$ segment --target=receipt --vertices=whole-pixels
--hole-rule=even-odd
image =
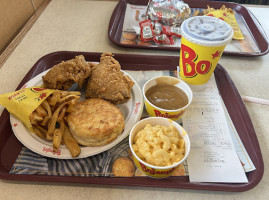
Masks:
[[[230,133],[222,103],[215,81],[214,76],[211,79],[204,90],[200,92],[194,92],[194,98],[192,103],[183,116],[182,120],[184,129],[186,130],[189,135],[191,144],[191,149],[187,160],[188,164],[189,176],[191,182],[197,182],[242,183],[248,182],[244,169],[241,163],[236,150]]]
[[[222,103],[226,117],[226,120],[228,125],[229,131],[231,135],[235,148],[236,151],[239,157],[240,161],[244,168],[245,172],[248,172],[253,171],[256,169],[245,148],[234,126],[226,108],[223,101],[222,102]]]

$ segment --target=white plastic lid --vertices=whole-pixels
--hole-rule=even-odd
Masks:
[[[203,45],[208,46],[223,46],[228,44],[232,38],[233,34],[233,30],[231,26],[229,24],[222,20],[214,17],[208,16],[197,16],[189,18],[183,22],[181,26],[182,36],[191,41],[192,42]]]

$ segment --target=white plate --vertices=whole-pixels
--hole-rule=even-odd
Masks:
[[[130,130],[133,126],[141,117],[143,109],[143,96],[140,88],[134,79],[127,73],[123,71],[125,75],[128,75],[135,83],[131,91],[131,97],[129,101],[123,104],[117,105],[122,112],[124,116],[125,122],[125,127],[123,133],[116,139],[112,142],[106,145],[98,147],[87,147],[81,146],[81,154],[76,158],[82,158],[94,155],[105,151],[111,148],[120,142],[129,135]],[[14,117],[15,116],[10,115],[10,120],[13,131],[18,140],[25,146],[34,152],[47,157],[62,159],[73,159],[69,151],[65,145],[61,145],[59,151],[56,153],[52,151],[52,142],[42,139],[37,136],[28,129],[24,125],[21,121]],[[42,77],[49,71],[47,70],[33,78],[24,85],[27,87],[31,87],[41,85],[43,84]],[[82,99],[84,98],[82,94]]]

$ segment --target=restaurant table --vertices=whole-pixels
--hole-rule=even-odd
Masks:
[[[158,55],[169,55],[178,56],[180,52],[124,48],[117,46],[110,41],[107,34],[109,21],[117,2],[109,1],[64,0],[63,0],[53,0],[50,3],[9,57],[0,69],[0,94],[14,91],[23,78],[39,58],[52,52],[59,51],[110,52],[114,53]],[[265,168],[263,177],[260,183],[251,190],[243,192],[225,192],[198,190],[175,189],[144,187],[83,184],[59,183],[51,183],[33,182],[0,180],[0,199],[25,199],[29,200],[34,199],[62,199],[66,200],[73,199],[159,199],[217,199],[225,200],[238,199],[242,200],[251,199],[259,200],[269,198],[269,192],[268,188],[269,180],[269,173],[268,169],[269,163],[269,106],[249,102],[245,102],[248,111],[255,129],[258,138],[264,161]],[[249,96],[269,100],[269,54],[256,57],[246,57],[224,56],[220,59],[219,63],[225,68],[235,84],[241,96]],[[245,5],[254,15],[261,24],[267,35],[269,35],[269,7],[263,6],[251,6]],[[1,105],[0,112],[4,111]]]

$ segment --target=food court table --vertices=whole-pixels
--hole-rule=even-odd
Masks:
[[[17,87],[25,75],[37,60],[48,53],[65,50],[66,51],[105,52],[132,54],[163,55],[169,55],[178,56],[180,52],[174,52],[125,48],[119,47],[113,44],[109,39],[107,35],[108,24],[112,13],[117,3],[112,1],[61,0],[55,0],[51,2],[0,69],[0,94],[12,91]],[[10,181],[0,180],[0,199],[50,199],[54,198],[61,199],[171,199],[240,199],[265,199],[269,197],[269,192],[267,188],[269,180],[269,174],[268,170],[269,160],[269,106],[246,102],[245,104],[252,120],[260,145],[263,156],[265,169],[263,178],[259,184],[249,191],[238,193],[219,192],[177,189],[145,188],[140,187],[91,185],[63,183],[48,183],[32,182]],[[234,82],[241,96],[249,96],[264,99],[269,99],[269,54],[259,57],[244,57],[224,56],[220,59],[220,63],[227,71]],[[267,19],[269,18],[268,7],[256,6],[247,6],[260,22],[267,35],[269,35],[269,23]],[[0,107],[1,113],[4,107]]]

